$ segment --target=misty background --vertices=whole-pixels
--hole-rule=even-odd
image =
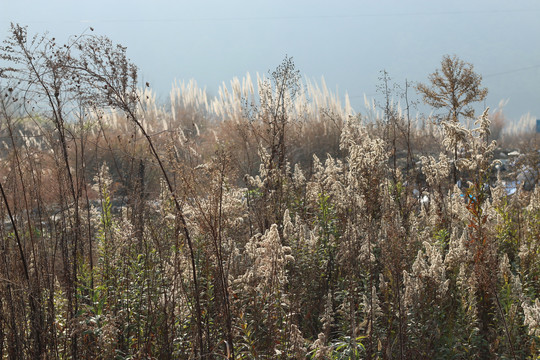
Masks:
[[[518,121],[524,114],[540,119],[540,2],[534,0],[512,1],[488,0],[472,1],[334,1],[227,1],[102,1],[16,1],[0,0],[0,33],[4,40],[8,35],[11,21],[28,26],[29,35],[46,31],[61,40],[93,28],[96,34],[105,35],[128,48],[128,56],[140,68],[141,84],[149,82],[161,101],[167,102],[173,81],[194,79],[212,95],[216,95],[220,85],[249,72],[264,74],[278,65],[286,55],[292,56],[303,77],[320,82],[323,75],[329,89],[338,92],[342,98],[347,92],[353,107],[358,113],[364,110],[364,95],[382,102],[382,96],[377,90],[381,70],[387,70],[392,82],[403,86],[405,81],[426,82],[428,75],[438,68],[443,54],[455,54],[464,61],[472,63],[476,72],[483,76],[483,85],[490,90],[485,103],[476,105],[477,114],[485,104],[495,111],[501,102],[505,103],[504,113],[509,121]],[[425,112],[432,110],[420,105],[419,110]]]

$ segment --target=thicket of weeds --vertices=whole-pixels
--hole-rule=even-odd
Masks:
[[[28,38],[25,28],[15,25],[0,52],[12,68],[2,68],[0,190],[0,358],[13,359],[377,359],[485,359],[489,358],[538,359],[540,354],[540,190],[538,186],[538,149],[529,146],[518,172],[527,174],[527,186],[508,191],[500,164],[493,157],[497,145],[489,139],[490,119],[486,110],[471,130],[453,121],[426,125],[388,104],[380,117],[375,110],[356,116],[323,86],[303,84],[289,57],[265,78],[236,80],[212,100],[192,82],[178,84],[171,93],[171,106],[157,104],[150,89],[137,90],[137,70],[126,58],[125,49],[102,37],[84,34],[61,45],[49,36]],[[454,165],[463,186],[453,185]]]

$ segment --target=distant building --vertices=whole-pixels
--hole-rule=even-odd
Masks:
[[[536,133],[540,133],[540,119],[537,119],[536,122]]]

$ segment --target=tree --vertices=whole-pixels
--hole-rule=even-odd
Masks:
[[[474,111],[471,106],[472,103],[484,100],[488,92],[487,88],[481,88],[482,77],[473,71],[473,65],[460,59],[455,55],[444,55],[441,64],[441,68],[428,76],[431,86],[422,83],[418,84],[417,89],[423,96],[423,101],[437,109],[446,109],[448,112],[445,119],[457,122],[460,116],[470,117],[474,117]]]
[[[423,83],[418,84],[417,89],[423,96],[424,102],[438,109],[445,109],[449,112],[445,115],[444,120],[458,123],[460,115],[465,117],[474,118],[474,111],[471,106],[472,103],[484,100],[488,92],[487,88],[481,88],[482,77],[473,71],[473,65],[460,59],[455,55],[444,55],[441,64],[441,70],[438,69],[428,77],[431,83],[431,87]],[[458,143],[456,142],[454,146],[453,157],[453,182],[456,183],[458,177],[456,164],[458,156]]]

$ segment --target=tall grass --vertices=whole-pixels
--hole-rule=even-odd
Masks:
[[[512,174],[497,172],[499,147],[489,138],[490,121],[487,110],[470,128],[449,123],[437,125],[427,117],[412,118],[396,103],[383,110],[373,103],[358,113],[322,82],[303,81],[288,57],[272,74],[233,80],[212,98],[193,81],[174,83],[168,104],[158,103],[151,88],[138,89],[102,76],[65,57],[61,63],[36,62],[44,69],[94,79],[84,94],[71,87],[57,87],[47,71],[32,74],[43,79],[42,85],[26,77],[29,94],[17,83],[25,71],[10,73],[2,79],[0,117],[0,184],[2,188],[0,238],[0,358],[181,359],[328,359],[537,358],[540,354],[540,193],[537,175],[531,188],[518,183],[516,193],[509,194],[502,180]],[[538,150],[533,143],[514,166],[538,163]],[[51,39],[47,38],[32,51],[47,57]],[[455,147],[459,156],[455,165],[461,186],[454,184],[451,172]],[[33,97],[52,91],[52,104]],[[124,92],[106,94],[111,86]]]

